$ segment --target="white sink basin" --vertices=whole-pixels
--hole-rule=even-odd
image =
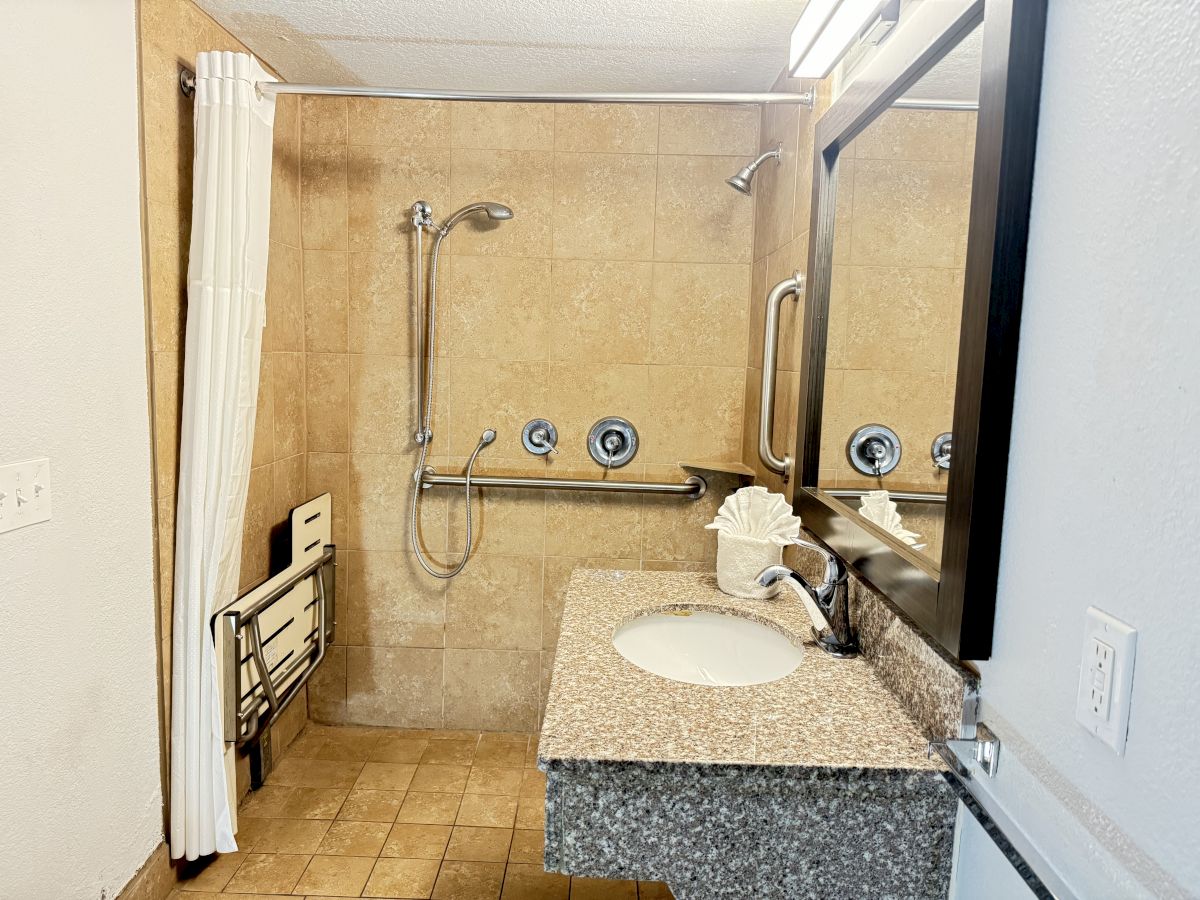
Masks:
[[[714,686],[734,686],[766,683],[782,678],[794,671],[801,662],[802,648],[774,629],[744,617],[704,611],[679,610],[642,616],[619,627],[613,637],[614,646],[626,660],[645,670],[675,681]]]

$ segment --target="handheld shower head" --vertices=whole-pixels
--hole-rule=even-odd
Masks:
[[[466,217],[478,212],[484,212],[490,221],[502,221],[512,219],[514,214],[511,208],[502,204],[491,202],[477,202],[468,205],[451,214],[442,225],[441,232],[446,233]]]
[[[774,149],[766,152],[759,156],[756,160],[740,169],[736,174],[726,179],[726,183],[739,192],[745,195],[750,195],[753,178],[756,172],[767,159],[773,159],[780,162],[782,154],[781,145]]]

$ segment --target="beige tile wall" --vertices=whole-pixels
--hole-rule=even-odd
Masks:
[[[545,697],[566,581],[577,564],[645,568],[712,567],[716,542],[702,528],[734,481],[714,475],[704,501],[487,489],[475,498],[475,555],[464,574],[447,585],[422,573],[408,545],[408,507],[415,459],[412,201],[429,200],[439,220],[467,202],[490,199],[513,207],[515,219],[496,225],[469,218],[447,239],[440,261],[435,436],[430,463],[459,471],[485,427],[497,428],[499,439],[484,452],[477,472],[513,470],[602,477],[583,446],[588,428],[605,414],[625,415],[637,426],[643,443],[635,461],[612,477],[682,480],[681,459],[741,460],[754,204],[722,183],[757,150],[758,109],[416,102],[309,97],[301,104],[301,224],[307,392],[308,491],[332,490],[342,567],[338,641],[309,693],[316,720],[399,726],[529,730],[537,727]],[[424,545],[443,563],[458,558],[466,530],[461,492],[435,489],[422,502]],[[525,421],[545,415],[560,429],[560,453],[548,461],[526,453],[519,440]]]
[[[158,548],[159,642],[162,665],[163,745],[164,772],[169,751],[175,502],[179,451],[188,244],[191,224],[192,103],[179,92],[177,78],[180,67],[194,68],[197,52],[211,49],[242,51],[247,49],[188,0],[143,0],[139,8],[146,256],[148,263],[148,303]],[[270,531],[286,520],[289,509],[306,499],[305,350],[299,223],[299,105],[293,97],[281,97],[276,106],[270,253],[268,265],[267,323],[263,336],[263,357],[243,543],[240,583],[244,589],[268,575]]]
[[[831,102],[827,83],[820,83],[815,110],[799,105],[764,105],[761,109],[758,153],[780,146],[784,155],[778,165],[770,161],[759,170],[754,181],[755,212],[750,312],[748,326],[743,462],[756,470],[758,483],[791,496],[795,481],[785,486],[781,477],[765,469],[758,457],[758,407],[762,381],[761,366],[766,295],[771,287],[797,270],[808,270],[808,242],[815,124]],[[776,378],[776,396],[772,445],[776,453],[796,457],[798,396],[803,344],[803,301],[785,300],[781,311]],[[795,92],[807,89],[799,80],[780,78],[773,90]]]

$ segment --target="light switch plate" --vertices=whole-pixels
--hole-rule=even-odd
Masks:
[[[49,459],[41,458],[0,466],[0,533],[49,520],[51,516],[50,468]]]
[[[1095,607],[1087,609],[1076,711],[1076,720],[1095,736],[1111,747],[1119,755],[1123,756],[1127,737],[1137,632],[1130,626]]]

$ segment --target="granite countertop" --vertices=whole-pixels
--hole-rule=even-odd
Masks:
[[[771,600],[741,600],[719,592],[714,574],[576,569],[570,581],[539,748],[540,760],[550,766],[604,761],[645,763],[668,762],[847,769],[940,770],[941,762],[927,758],[925,736],[864,658],[835,659],[818,649],[810,634],[811,621],[798,596],[787,587]],[[648,612],[684,608],[722,611],[748,617],[778,629],[805,649],[802,661],[794,672],[775,682],[751,686],[717,687],[677,682],[646,672],[621,656],[611,641],[618,626]]]

